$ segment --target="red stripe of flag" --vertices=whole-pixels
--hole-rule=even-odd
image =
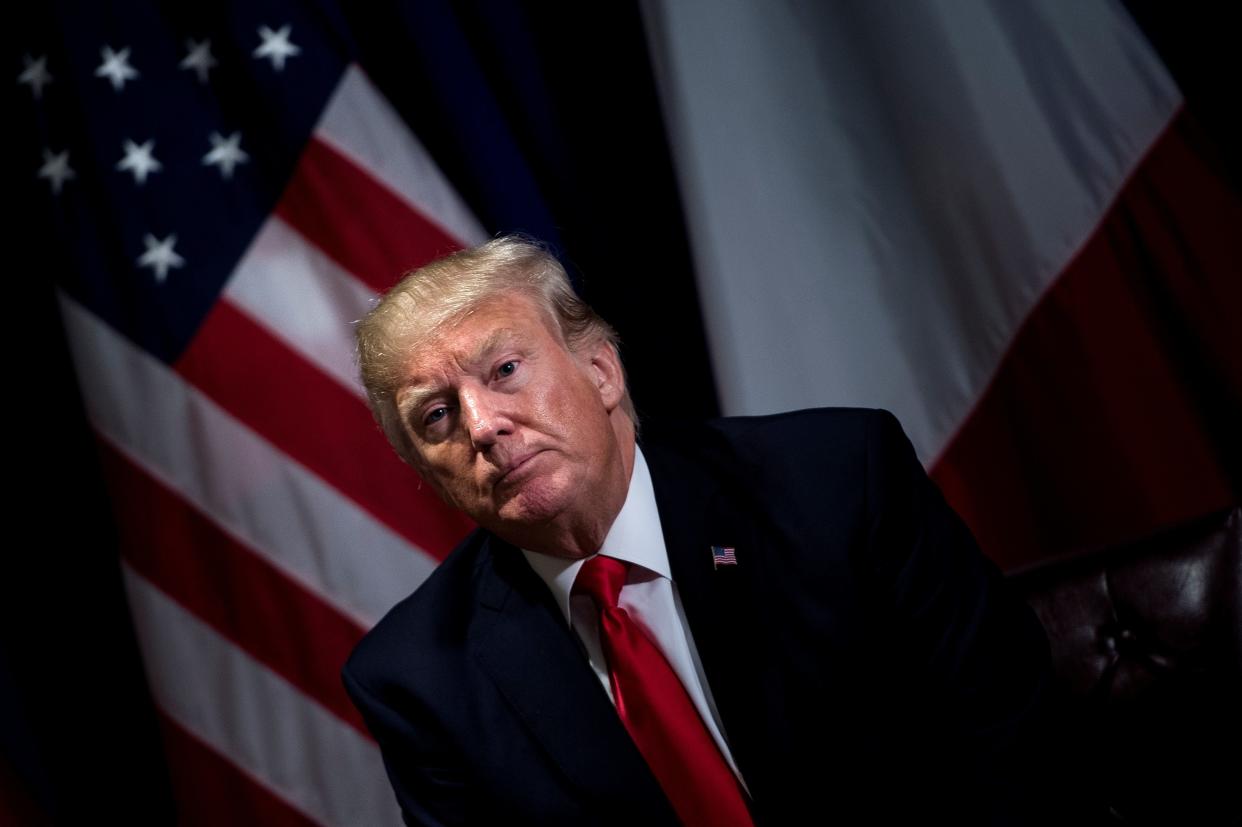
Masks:
[[[317,823],[268,790],[258,782],[164,714],[159,716],[171,782],[178,808],[177,824],[181,827],[217,827],[221,825],[262,824],[266,827],[318,827]]]
[[[194,615],[369,738],[363,721],[345,694],[338,673],[363,630],[220,529],[218,525],[138,467],[104,440],[100,440],[101,465],[111,487],[124,558],[141,574]]]
[[[431,220],[336,150],[319,140],[311,139],[275,212],[292,227],[346,270],[378,292],[384,292],[395,283],[401,273],[461,248],[461,244]]]
[[[1226,456],[1242,457],[1242,434],[1236,417],[1242,410],[1242,328],[1235,319],[1242,302],[1242,262],[1237,261],[1236,231],[1242,224],[1242,204],[1203,161],[1184,113],[1178,116],[1126,185],[1101,224],[1026,321],[988,389],[932,473],[989,555],[1007,569],[1060,553],[1119,544],[1234,503],[1240,492],[1231,489]]]
[[[226,300],[221,300],[206,318],[197,335],[174,367],[179,374],[286,454],[323,478],[380,520],[440,560],[473,528],[468,519],[444,505],[426,484],[395,455],[365,406],[364,402],[270,334],[253,319]]]

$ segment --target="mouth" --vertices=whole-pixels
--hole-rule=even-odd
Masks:
[[[499,487],[507,483],[520,479],[523,475],[522,469],[534,458],[543,452],[541,450],[536,450],[515,458],[501,473],[497,478],[494,486]]]

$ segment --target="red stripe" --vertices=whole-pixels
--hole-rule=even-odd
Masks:
[[[431,554],[442,559],[472,527],[468,519],[443,504],[428,486],[422,484],[416,473],[398,459],[360,399],[267,332],[263,327],[225,299],[218,302],[175,367],[182,376],[289,456],[323,478],[377,518]]]
[[[378,292],[384,292],[396,282],[401,273],[461,248],[461,244],[435,223],[332,147],[316,139],[311,139],[276,210],[279,216],[342,267]]]
[[[268,790],[226,758],[183,728],[162,712],[159,717],[173,792],[178,808],[177,824],[183,827],[211,827],[248,824],[270,827],[314,827],[317,823]]]
[[[122,554],[134,569],[211,627],[368,737],[366,726],[343,690],[338,672],[364,631],[220,529],[218,525],[138,467],[105,441],[100,439],[102,465],[111,490],[121,537]]]
[[[1242,480],[1229,478],[1242,468],[1242,329],[1235,320],[1242,303],[1242,250],[1236,238],[1242,223],[1242,203],[1205,161],[1194,126],[1183,113],[1149,153],[1101,224],[1024,324],[992,383],[932,473],[989,554],[1006,569],[1063,553],[1122,543],[1237,501],[1242,494]]]

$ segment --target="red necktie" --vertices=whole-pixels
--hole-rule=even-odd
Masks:
[[[588,594],[600,610],[600,639],[607,661],[615,705],[623,723],[663,789],[683,825],[753,825],[738,782],[699,715],[679,678],[656,646],[617,603],[620,590],[626,579],[627,563],[598,554],[583,565],[576,578],[572,592]]]

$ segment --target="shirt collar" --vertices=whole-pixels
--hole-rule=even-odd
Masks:
[[[650,472],[640,449],[636,444],[634,465],[625,502],[609,530],[598,552],[645,568],[667,579],[672,579]],[[523,554],[532,568],[548,586],[568,623],[572,625],[570,605],[571,589],[578,572],[586,559],[569,560],[522,549]]]

